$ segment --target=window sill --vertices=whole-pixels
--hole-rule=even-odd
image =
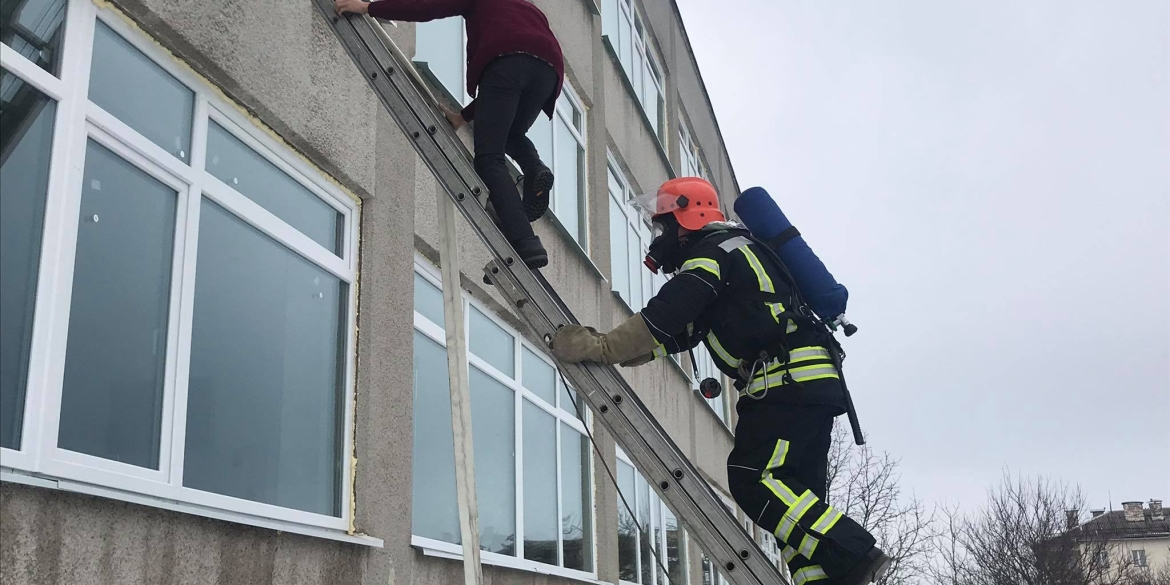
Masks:
[[[610,585],[609,583],[597,580],[595,575],[583,572],[545,564],[500,554],[481,551],[481,564],[570,579],[576,582],[587,583],[593,585]],[[459,560],[463,560],[462,546],[418,536],[412,534],[411,541],[411,546],[420,551],[424,555],[429,557]]]
[[[660,137],[642,105],[615,48],[608,35],[602,35],[602,41],[605,49],[614,65],[620,73],[620,77],[629,95],[636,105],[646,129],[654,138],[653,142],[660,157],[667,171],[668,178],[678,178]]]
[[[360,534],[350,534],[341,531],[290,522],[259,517],[176,501],[61,479],[48,478],[5,469],[0,474],[0,483],[13,483],[99,497],[218,520],[272,530],[378,548],[382,548],[384,544],[382,539]]]

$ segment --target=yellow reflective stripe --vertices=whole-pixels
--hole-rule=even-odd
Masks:
[[[827,506],[825,511],[812,526],[812,530],[820,534],[826,534],[842,517],[843,513],[837,510],[831,506]]]
[[[782,552],[782,557],[786,565],[789,563],[797,556],[798,552],[790,546],[786,546]]]
[[[653,351],[653,356],[657,358],[658,357],[666,357],[667,353],[666,349],[663,344],[658,344]]]
[[[810,582],[828,579],[828,575],[824,571],[820,565],[813,565],[815,566],[806,567],[799,570],[793,575],[794,585],[803,585]]]
[[[803,556],[807,559],[812,560],[812,557],[819,543],[818,539],[807,533],[802,540],[799,549],[799,554]]]
[[[690,270],[699,269],[705,270],[713,275],[718,279],[721,279],[719,264],[715,260],[708,258],[694,258],[685,261],[681,268],[681,272],[685,272]]]
[[[707,340],[717,356],[730,368],[737,368],[739,361],[732,357],[722,345],[713,332],[708,332]]]
[[[790,369],[793,382],[802,382],[832,378],[839,379],[840,375],[831,364],[821,364]],[[740,394],[753,394],[762,390],[782,386],[788,383],[780,371],[769,373],[767,377],[761,376],[754,379]]]
[[[763,475],[767,475],[771,470],[781,468],[783,465],[790,447],[790,443],[784,439],[779,439],[776,444],[774,451],[768,463],[763,472]]]
[[[749,247],[744,247],[738,248],[744,255],[752,269],[756,273],[761,292],[775,293],[775,290],[770,277],[764,269],[756,256]]]
[[[774,372],[785,370],[789,365],[812,360],[827,360],[831,359],[831,355],[826,349],[816,346],[808,346],[789,351],[789,361],[785,362],[771,361],[766,371],[770,374]],[[762,378],[763,374],[756,374],[756,378]]]
[[[789,355],[789,361],[792,362],[806,361],[810,359],[829,359],[831,355],[828,350],[820,346],[806,346],[790,350]]]
[[[807,489],[794,506],[790,506],[789,510],[784,516],[779,526],[777,527],[775,535],[787,544],[792,532],[799,521],[815,503],[819,501],[818,497]]]
[[[767,487],[787,506],[791,508],[797,501],[797,497],[793,491],[780,481],[770,475],[761,479],[761,482]]]

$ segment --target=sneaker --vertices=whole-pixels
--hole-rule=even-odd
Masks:
[[[533,269],[542,268],[548,264],[548,257],[547,252],[541,243],[539,236],[534,236],[523,238],[513,243],[513,246],[520,257],[528,268]]]
[[[893,561],[883,551],[875,546],[871,548],[849,573],[834,582],[843,585],[866,585],[876,581],[884,575]]]
[[[534,174],[523,176],[523,192],[522,203],[527,217],[530,222],[534,222],[545,214],[549,206],[550,193],[554,182],[554,174],[546,167],[542,166]]]

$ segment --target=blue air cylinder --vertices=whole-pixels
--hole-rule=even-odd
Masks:
[[[740,219],[754,236],[771,247],[788,268],[801,294],[811,309],[822,319],[835,329],[837,325],[843,325],[847,336],[857,329],[844,318],[848,296],[847,288],[838,283],[787,218],[767,191],[760,187],[752,187],[743,192],[735,201],[734,208]]]

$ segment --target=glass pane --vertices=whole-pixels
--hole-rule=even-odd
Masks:
[[[638,530],[635,518],[630,509],[636,507],[634,485],[634,469],[629,465],[619,461],[617,465],[620,496],[618,500],[618,547],[620,580],[636,581],[638,577],[637,564],[637,534]]]
[[[5,0],[0,11],[0,41],[8,46],[43,69],[55,75],[59,75],[59,68],[67,0]]]
[[[563,547],[563,567],[585,571],[591,571],[592,544],[591,523],[591,487],[589,479],[590,448],[587,438],[566,425],[561,424],[561,469],[562,501],[561,524]]]
[[[552,121],[546,115],[539,114],[527,134],[528,138],[532,141],[535,146],[542,161],[551,166],[555,167],[556,162],[553,157],[552,145],[553,137],[553,130]],[[553,168],[554,174],[559,177],[560,175],[557,169]],[[554,180],[554,189],[556,184]]]
[[[556,217],[577,241],[583,241],[580,223],[579,204],[581,178],[580,173],[580,147],[561,117],[557,117],[555,137],[557,144],[556,176],[558,177],[554,184],[556,203]]]
[[[470,322],[469,341],[470,351],[509,377],[514,377],[514,337],[474,307],[470,307]]]
[[[348,286],[337,278],[279,244],[209,200],[202,201],[191,348],[184,483],[187,487],[315,513],[340,517],[345,363],[347,331]]]
[[[619,19],[618,36],[618,51],[619,59],[626,71],[628,76],[632,68],[633,58],[632,56],[633,48],[631,37],[631,25],[627,15],[623,13]]]
[[[441,290],[416,272],[414,276],[414,309],[440,327],[445,329],[445,315]]]
[[[471,367],[469,379],[471,400],[476,491],[479,514],[481,549],[512,556],[516,554],[515,468],[514,397],[512,391],[475,367]]]
[[[209,120],[206,171],[335,254],[341,255],[343,226],[343,215],[312,192],[234,136],[216,122]]]
[[[625,217],[622,213],[622,205],[610,197],[609,221],[610,231],[610,264],[611,288],[629,301],[629,260],[627,238],[627,223]]]
[[[610,37],[611,43],[616,41],[614,36],[617,31],[619,16],[617,4],[617,0],[602,0],[603,30],[603,34]]]
[[[648,118],[654,125],[655,129],[657,130],[656,90],[649,61],[644,61],[642,103]]]
[[[641,102],[644,98],[645,92],[643,84],[644,82],[644,57],[639,47],[635,46],[633,50],[633,59],[629,73],[630,75],[630,81],[633,86],[636,95]]]
[[[431,72],[453,97],[467,104],[467,95],[463,71],[464,58],[463,43],[463,18],[453,17],[416,24],[416,48],[415,61],[424,63]]]
[[[0,387],[0,447],[20,449],[33,318],[49,170],[50,153],[56,103],[6,70],[0,73],[0,84],[4,89],[0,103]]]
[[[165,70],[99,20],[95,27],[89,95],[89,99],[166,151],[184,161],[189,162],[194,101],[194,93]]]
[[[554,417],[528,401],[523,402],[523,428],[524,536],[524,557],[529,560],[554,565],[558,564],[558,534],[556,421]]]
[[[412,522],[412,534],[461,545],[455,474],[454,449],[451,422],[449,382],[447,375],[447,354],[443,347],[416,331],[414,335],[413,392]]]
[[[663,522],[665,527],[666,543],[666,557],[669,573],[669,582],[673,584],[686,584],[686,573],[685,560],[683,556],[683,546],[682,533],[677,518],[669,508],[664,508],[664,517]]]
[[[588,410],[588,406],[583,403],[573,390],[572,390],[562,383],[558,385],[560,389],[560,408],[571,413],[578,419],[584,421],[585,417],[584,413]]]
[[[58,447],[146,468],[158,469],[173,246],[178,193],[91,140],[86,155],[66,354]]]
[[[638,232],[634,227],[627,224],[628,242],[627,252],[628,256],[628,265],[630,272],[630,294],[627,299],[632,310],[639,311],[644,307],[642,295],[642,273],[640,269],[643,263],[644,254]]]
[[[525,387],[544,400],[550,405],[555,405],[556,370],[528,349],[524,347],[522,361],[522,374]]]
[[[652,493],[651,512],[652,537],[651,546],[655,552],[654,561],[654,567],[657,574],[657,583],[664,583],[666,578],[666,560],[663,555],[664,539],[661,516],[662,505],[657,495]]]
[[[650,516],[650,493],[648,485],[639,472],[636,474],[637,496],[638,501],[637,506],[638,522],[642,529],[639,533],[639,543],[641,563],[640,565],[641,583],[650,585],[656,562],[651,552],[650,533],[652,528]]]

